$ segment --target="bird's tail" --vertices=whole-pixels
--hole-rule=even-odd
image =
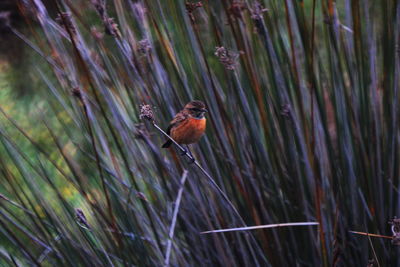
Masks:
[[[167,148],[171,146],[172,142],[171,140],[167,140],[162,146],[162,148]]]

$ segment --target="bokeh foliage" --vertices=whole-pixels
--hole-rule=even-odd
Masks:
[[[353,235],[350,230],[391,236],[389,220],[399,214],[400,196],[398,192],[400,170],[398,117],[400,1],[321,0],[215,1],[188,2],[173,0],[127,1],[57,1],[57,18],[46,11],[46,6],[39,0],[21,3],[22,12],[35,21],[29,38],[10,28],[43,57],[31,70],[47,84],[40,96],[46,100],[24,116],[33,119],[28,123],[3,105],[0,129],[1,153],[0,164],[2,189],[0,224],[1,255],[5,262],[49,266],[163,266],[174,204],[183,170],[188,169],[188,178],[181,201],[172,249],[171,266],[366,266],[370,260],[382,266],[398,265],[397,248],[387,239]],[[200,143],[192,146],[195,156],[235,206],[240,216],[202,173],[173,150],[160,149],[164,137],[149,124],[139,120],[140,103],[154,106],[156,124],[165,127],[176,112],[192,99],[204,100],[209,111],[207,132]],[[285,228],[205,235],[199,232],[214,229],[299,221],[318,222],[318,227]]]

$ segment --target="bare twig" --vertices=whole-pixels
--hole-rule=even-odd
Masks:
[[[390,236],[381,235],[377,234],[373,234],[364,232],[350,231],[349,232],[353,234],[363,235],[371,237],[384,238],[388,239],[392,239],[392,237]]]
[[[178,193],[175,203],[175,205],[171,224],[170,228],[169,233],[165,257],[164,266],[169,266],[170,255],[171,251],[173,237],[178,213],[183,192],[185,182],[187,177],[188,171],[184,169],[180,183],[180,187]]]
[[[223,229],[213,230],[201,232],[200,234],[217,233],[225,232],[242,231],[255,230],[259,229],[276,228],[281,227],[300,226],[310,226],[319,225],[319,223],[317,222],[297,222],[293,223],[287,223],[275,224],[261,225],[246,227],[233,228]]]
[[[380,267],[380,264],[377,257],[376,252],[373,246],[370,236],[368,234],[368,239],[372,249],[376,263],[377,263],[378,267]]]

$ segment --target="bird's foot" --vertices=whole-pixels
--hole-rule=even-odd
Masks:
[[[188,150],[184,148],[181,148],[184,150],[181,150],[181,156],[183,156],[187,154],[188,154]]]
[[[195,159],[192,155],[191,158],[189,158],[188,164],[192,164],[195,163],[196,160]]]
[[[183,150],[181,150],[181,156],[187,156],[189,160],[188,163],[188,164],[192,164],[196,161],[188,146],[187,147],[187,148],[182,147]]]

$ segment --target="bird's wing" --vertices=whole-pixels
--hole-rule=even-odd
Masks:
[[[178,125],[188,117],[188,114],[185,113],[181,111],[182,112],[177,113],[173,120],[171,121],[169,126],[168,127],[166,131],[167,134],[170,134],[171,130],[173,127]]]

